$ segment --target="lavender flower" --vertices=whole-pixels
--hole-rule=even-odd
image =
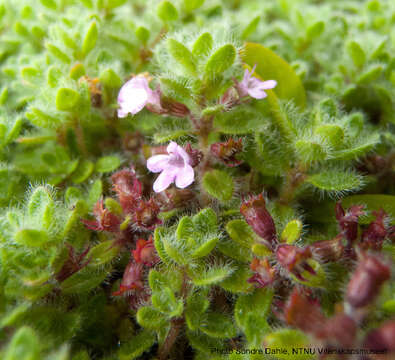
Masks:
[[[256,99],[261,99],[265,98],[268,94],[264,91],[276,87],[277,83],[275,80],[262,81],[257,78],[252,76],[255,70],[256,64],[251,71],[245,70],[244,76],[242,81],[237,83],[237,87],[240,97],[244,97],[248,95]]]
[[[139,112],[148,104],[152,105],[156,107],[160,108],[160,96],[158,91],[155,91],[150,88],[146,77],[142,75],[139,75],[134,77],[125,83],[120,90],[117,101],[119,105],[118,113],[118,117],[122,118],[126,117],[128,113],[135,114]]]
[[[171,142],[167,147],[168,155],[161,154],[150,157],[147,161],[147,168],[153,173],[161,172],[161,173],[156,180],[153,186],[154,192],[160,192],[169,187],[173,181],[178,188],[184,188],[190,185],[194,180],[194,172],[191,163],[191,158],[185,150],[175,142]]]

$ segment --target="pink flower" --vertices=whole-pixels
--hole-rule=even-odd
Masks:
[[[237,83],[237,87],[239,92],[239,97],[244,97],[248,95],[256,99],[261,99],[265,98],[268,94],[264,91],[276,87],[277,83],[275,80],[262,81],[257,78],[252,76],[255,70],[256,64],[251,71],[245,70],[244,76],[242,81]]]
[[[117,101],[119,106],[118,113],[118,117],[122,118],[126,117],[128,113],[135,114],[139,112],[148,104],[150,104],[156,107],[160,108],[160,97],[158,91],[153,91],[149,86],[147,78],[142,75],[139,75],[134,77],[125,83],[120,90]]]
[[[147,168],[152,172],[156,173],[161,172],[161,173],[156,180],[153,186],[154,192],[160,192],[169,187],[173,181],[178,188],[184,188],[190,185],[194,180],[194,172],[191,163],[191,158],[185,150],[175,142],[171,142],[167,147],[168,155],[161,154],[150,157],[147,161]]]

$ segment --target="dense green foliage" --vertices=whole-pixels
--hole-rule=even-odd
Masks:
[[[395,285],[393,273],[395,257],[395,90],[395,2],[388,0],[161,0],[0,0],[0,358],[8,360],[169,359],[316,359],[318,355],[291,355],[292,347],[327,346],[359,348],[376,345],[369,334],[395,315]],[[171,140],[183,146],[194,160],[194,183],[182,191],[173,187],[155,194],[151,187],[156,176],[147,170],[146,159],[162,152]],[[148,106],[136,115],[118,118],[118,91],[131,76],[144,73],[152,88],[160,91],[161,109]],[[238,86],[246,68],[259,80],[277,80],[277,86],[264,99],[242,98]],[[358,326],[357,333],[347,344],[334,335],[338,316],[343,316]],[[254,355],[237,353],[237,349],[287,348],[290,354]],[[357,275],[369,273],[365,289],[359,289]],[[326,324],[324,334],[302,322]],[[294,250],[291,264],[285,258]],[[293,311],[307,317],[302,321]]]

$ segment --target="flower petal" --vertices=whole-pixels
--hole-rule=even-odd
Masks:
[[[147,161],[147,168],[152,172],[156,173],[164,170],[168,165],[169,156],[167,155],[160,154],[150,157]]]
[[[174,180],[177,173],[176,169],[172,168],[168,168],[161,172],[161,173],[156,180],[153,185],[153,190],[158,193],[164,190],[170,186],[170,185]]]
[[[117,114],[121,117],[125,117],[128,113],[135,114],[142,110],[147,103],[151,90],[149,89],[147,79],[140,76],[137,76],[125,83],[120,90],[117,101],[120,107]]]
[[[171,141],[167,147],[167,149],[166,149],[169,154],[177,153],[177,149],[178,145],[176,142],[172,141]]]
[[[263,89],[272,89],[277,86],[277,81],[273,80],[267,80],[269,81],[265,81],[261,83],[260,87]]]
[[[258,87],[248,88],[248,94],[252,97],[256,99],[262,99],[266,97],[267,97],[267,95],[263,88]]]
[[[184,168],[178,171],[176,175],[175,183],[178,188],[184,188],[188,186],[193,183],[194,179],[194,171],[192,167],[190,165],[186,164]]]

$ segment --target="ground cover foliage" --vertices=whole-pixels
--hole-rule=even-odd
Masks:
[[[394,152],[395,6],[393,1],[245,0],[0,0],[0,357],[7,360],[170,359],[338,359],[337,353],[293,353],[292,348],[388,350],[385,355],[345,355],[350,359],[393,359],[395,348],[395,226]]]

